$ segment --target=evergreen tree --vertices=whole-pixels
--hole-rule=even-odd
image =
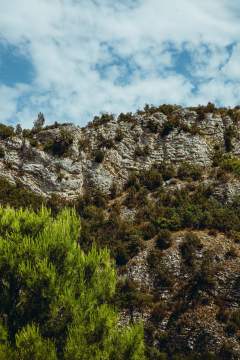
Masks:
[[[143,329],[141,325],[123,328],[118,326],[118,316],[114,310],[109,304],[115,291],[116,275],[114,267],[107,250],[97,250],[94,246],[86,255],[80,248],[77,242],[79,237],[80,223],[74,210],[65,209],[55,219],[45,207],[37,213],[31,210],[18,210],[0,207],[0,359],[26,360],[30,359],[101,360],[133,360],[144,359]]]

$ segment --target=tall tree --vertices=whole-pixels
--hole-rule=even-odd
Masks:
[[[54,219],[47,208],[43,208],[37,213],[31,210],[18,210],[0,207],[0,359],[27,360],[31,359],[100,360],[133,360],[144,359],[144,353],[143,330],[141,325],[122,328],[118,326],[118,315],[109,303],[115,291],[116,277],[114,266],[110,258],[108,250],[97,250],[94,246],[88,254],[84,253],[78,245],[80,222],[74,210],[65,209]]]

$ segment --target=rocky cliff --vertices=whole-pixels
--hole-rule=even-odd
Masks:
[[[116,303],[122,308],[122,322],[144,319],[149,359],[171,359],[178,354],[177,359],[187,358],[188,354],[197,359],[240,359],[240,313],[239,309],[240,293],[239,287],[240,281],[240,210],[239,206],[240,184],[240,109],[217,109],[211,103],[207,107],[185,108],[174,106],[147,107],[135,114],[120,114],[118,118],[105,113],[83,128],[68,124],[56,124],[43,128],[13,132],[2,125],[0,129],[0,162],[1,180],[13,187],[26,189],[44,201],[51,201],[53,197],[60,202],[75,205],[82,219],[82,232],[80,243],[86,251],[92,243],[109,247],[118,264],[119,282]],[[7,203],[10,190],[2,190],[0,202]]]
[[[120,115],[118,119],[108,115],[98,119],[84,128],[77,127],[71,124],[51,126],[26,136],[21,135],[1,140],[0,144],[6,155],[0,160],[1,174],[12,181],[18,180],[35,192],[47,196],[53,193],[66,197],[76,197],[90,186],[96,187],[108,194],[113,184],[121,189],[132,171],[140,171],[165,162],[169,162],[176,165],[184,161],[195,163],[206,167],[212,164],[213,157],[217,146],[223,150],[225,146],[225,135],[229,128],[234,128],[231,152],[236,155],[240,154],[238,139],[240,135],[239,126],[228,114],[214,113],[206,113],[202,120],[196,110],[173,107],[170,116],[158,110],[134,114]],[[65,153],[51,153],[51,144],[60,143],[65,135],[70,140]],[[96,159],[96,154],[101,151],[103,159]]]

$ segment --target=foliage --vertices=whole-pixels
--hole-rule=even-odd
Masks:
[[[170,230],[164,229],[162,230],[161,230],[157,236],[156,243],[157,247],[161,250],[164,250],[170,247],[172,243],[172,238]]]
[[[240,176],[240,159],[239,159],[235,157],[224,157],[220,163],[220,167],[224,170],[228,172],[232,173],[237,176]]]
[[[0,208],[0,317],[2,324],[0,333],[2,340],[0,351],[4,357],[20,360],[39,359],[93,360],[98,359],[126,359],[136,360],[144,358],[143,328],[139,325],[122,328],[117,327],[117,314],[109,304],[115,292],[116,276],[108,251],[103,249],[99,251],[94,247],[85,255],[77,244],[80,227],[79,220],[74,210],[64,210],[59,213],[56,218],[51,217],[50,212],[43,207],[38,213],[29,210],[15,210],[11,208]]]
[[[54,156],[66,156],[70,147],[71,146],[73,141],[73,137],[71,133],[68,131],[64,129],[61,129],[60,131],[60,135],[55,139],[50,139],[45,143],[44,147],[44,151],[51,153]]]
[[[163,125],[163,129],[162,127],[161,134],[162,138],[163,138],[169,135],[174,129],[177,125],[177,122],[176,122],[172,120],[170,120],[166,121]]]
[[[186,264],[190,266],[193,266],[195,258],[195,253],[203,248],[200,241],[197,235],[193,233],[190,232],[185,235],[184,241],[181,245],[181,250],[182,256]]]
[[[126,113],[120,113],[120,115],[118,117],[118,121],[121,122],[133,122],[135,118],[134,117],[132,113],[130,112]]]
[[[114,147],[114,140],[109,138],[105,138],[101,133],[98,137],[99,145],[100,148],[104,148],[109,149]]]
[[[157,133],[158,133],[159,128],[159,124],[155,121],[153,119],[149,119],[147,123],[147,127],[151,132],[156,134]]]
[[[41,130],[43,128],[45,121],[45,119],[43,113],[40,112],[38,115],[37,119],[34,122],[34,124],[33,131],[37,132]]]
[[[4,148],[0,146],[0,157],[2,160],[5,156],[5,152]]]
[[[94,156],[95,162],[98,163],[102,163],[104,159],[105,153],[101,150],[96,150]]]
[[[230,315],[227,321],[226,328],[227,331],[230,335],[234,335],[236,333],[240,330],[240,311],[238,310],[234,310]]]
[[[101,116],[95,116],[92,122],[87,125],[90,127],[95,127],[101,125],[103,125],[113,120],[114,118],[113,114],[103,113],[102,112]]]
[[[164,181],[170,180],[172,178],[176,176],[176,168],[171,164],[166,163],[162,162],[158,167],[159,171],[161,174]]]
[[[177,174],[179,179],[183,180],[190,179],[195,180],[193,181],[200,180],[202,176],[202,167],[198,165],[186,162],[182,162],[178,168],[178,172]]]
[[[164,261],[164,257],[161,251],[157,249],[154,249],[150,251],[150,252],[147,259],[150,270],[152,273],[155,279],[155,286],[158,287],[171,287],[173,283],[173,276],[170,270],[166,265],[166,262]]]
[[[226,128],[224,134],[224,140],[225,148],[226,152],[228,152],[232,151],[233,148],[232,141],[235,132],[233,127],[231,126],[230,126]]]
[[[160,172],[155,168],[150,168],[152,169],[144,171],[139,175],[140,183],[144,186],[149,190],[154,190],[158,188],[162,185],[162,176]]]
[[[196,111],[197,113],[197,121],[200,122],[204,120],[205,119],[205,115],[209,113],[215,113],[217,109],[213,103],[209,102],[206,106],[199,105],[198,107],[192,107],[189,109]]]
[[[143,147],[140,147],[139,145],[135,148],[134,153],[134,157],[135,159],[139,157],[143,157],[145,156],[145,152]]]
[[[117,285],[117,289],[115,299],[115,304],[121,309],[129,309],[130,311],[134,311],[137,309],[142,310],[140,309],[144,309],[144,307],[152,305],[152,297],[147,291],[141,290],[139,288],[135,282],[128,279],[124,280],[120,280]]]
[[[14,136],[14,128],[12,126],[8,126],[3,124],[0,124],[0,139],[4,140],[13,136]]]
[[[115,140],[117,142],[121,142],[123,140],[124,136],[124,135],[121,129],[119,127],[116,131]]]
[[[45,203],[45,199],[40,196],[35,194],[29,190],[24,187],[19,181],[15,184],[11,184],[5,179],[4,178],[0,178],[0,204],[3,205],[10,205],[16,208],[29,206],[36,210],[40,208],[43,203]]]

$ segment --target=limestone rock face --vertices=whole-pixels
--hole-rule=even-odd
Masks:
[[[70,124],[65,125],[51,126],[34,133],[31,138],[20,135],[6,140],[0,140],[0,146],[4,149],[5,155],[0,161],[1,175],[7,177],[13,181],[19,180],[26,186],[38,193],[47,197],[55,193],[65,198],[73,198],[83,194],[91,185],[108,194],[113,184],[119,188],[123,187],[130,173],[134,171],[140,172],[164,161],[178,165],[182,162],[190,162],[204,166],[211,165],[216,146],[224,148],[224,135],[228,127],[233,125],[231,118],[208,113],[203,120],[199,120],[195,111],[179,108],[174,115],[178,123],[175,127],[164,133],[168,120],[167,116],[160,112],[148,115],[134,115],[124,120],[108,119],[110,121],[94,123],[82,128]],[[238,127],[235,128],[236,134],[233,140],[233,153],[237,155],[240,151],[238,139]],[[67,146],[67,151],[57,154],[51,151],[52,144]],[[95,156],[97,151],[103,152],[103,158],[101,162],[96,162]],[[233,185],[227,191],[231,193],[238,189]]]

